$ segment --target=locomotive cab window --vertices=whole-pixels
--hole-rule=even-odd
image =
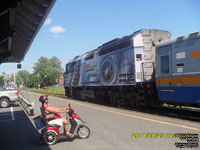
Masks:
[[[88,54],[85,58],[85,60],[89,60],[94,58],[94,54],[92,53]]]
[[[142,54],[136,54],[136,60],[138,61],[142,61]]]
[[[169,74],[169,56],[167,55],[165,56],[161,56],[161,74]]]
[[[73,62],[72,64],[71,62],[69,69],[69,73],[73,73],[74,71],[75,62]]]
[[[67,64],[66,67],[66,72],[69,73],[70,65],[71,64]]]

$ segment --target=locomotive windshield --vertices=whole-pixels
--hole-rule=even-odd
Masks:
[[[66,72],[69,73],[70,64],[66,64]]]
[[[66,64],[66,71],[67,73],[71,73],[74,72],[74,68],[75,62],[71,63]]]

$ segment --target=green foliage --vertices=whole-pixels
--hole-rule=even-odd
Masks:
[[[62,67],[61,65],[61,61],[55,56],[49,59],[41,56],[38,61],[38,62],[35,63],[33,68],[34,70],[33,74],[28,74],[30,73],[26,70],[22,70],[17,72],[16,77],[16,83],[18,86],[21,85],[31,88],[36,88],[40,83],[40,87],[46,86],[50,86],[58,83],[57,82],[57,81],[63,73],[64,72]],[[4,82],[4,76],[0,76],[0,86],[3,86]],[[12,82],[14,81],[14,74],[11,74],[9,81]],[[5,73],[2,74],[5,75]]]
[[[12,82],[14,81],[14,76],[13,72],[10,76],[9,81]]]
[[[30,74],[28,79],[28,83],[27,84],[29,88],[36,88],[37,86],[37,76],[34,74]]]
[[[37,77],[38,85],[39,83],[41,87],[45,86],[49,86],[55,84],[56,84],[56,80],[63,74],[63,68],[61,66],[61,61],[55,56],[54,56],[50,59],[49,59],[45,57],[40,57],[37,63],[35,63],[33,69],[34,69],[34,73]]]
[[[4,83],[4,76],[0,76],[0,87],[3,87]]]
[[[61,66],[61,61],[55,56],[54,56],[50,59],[49,60],[53,68],[56,68],[62,75],[64,71],[62,67]]]
[[[29,72],[26,70],[20,70],[22,71],[18,71],[16,77],[16,82],[18,86],[21,85],[27,86],[28,81],[29,77]]]

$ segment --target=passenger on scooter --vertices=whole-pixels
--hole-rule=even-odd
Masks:
[[[40,96],[39,100],[42,104],[42,106],[44,109],[47,116],[51,113],[54,114],[54,118],[56,119],[51,119],[51,117],[48,121],[48,124],[51,125],[56,125],[62,127],[63,127],[64,124],[64,128],[67,136],[71,138],[72,138],[75,136],[69,132],[68,128],[69,120],[66,118],[61,118],[61,114],[59,113],[62,113],[70,111],[65,108],[58,108],[54,107],[49,104],[48,103],[48,95],[44,94],[41,96]]]

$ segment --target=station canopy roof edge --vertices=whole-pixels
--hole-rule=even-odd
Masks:
[[[3,63],[19,63],[23,60],[31,45],[35,37],[43,24],[56,1],[57,0],[1,0],[0,5],[0,64]]]

